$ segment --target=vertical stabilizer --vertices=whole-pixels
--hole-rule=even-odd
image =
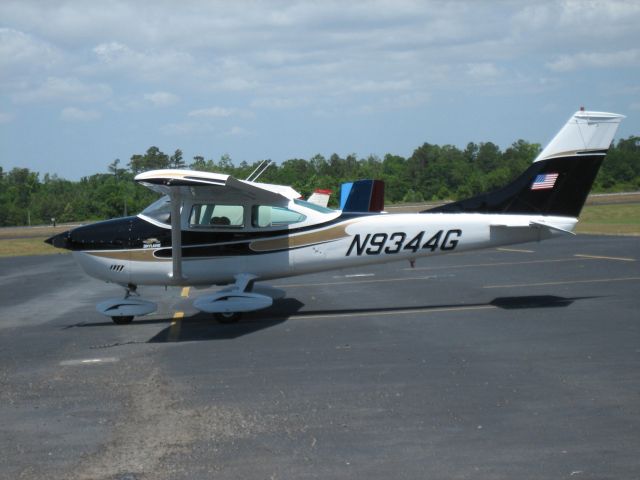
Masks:
[[[537,157],[529,168],[513,182],[498,190],[441,206],[424,212],[527,214],[536,214],[578,217],[585,202],[603,160],[612,142],[618,127],[624,116],[612,113],[598,112],[589,112],[581,110],[574,114]]]

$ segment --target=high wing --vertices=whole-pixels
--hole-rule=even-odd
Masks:
[[[260,203],[270,205],[286,205],[291,199],[300,198],[300,193],[288,186],[277,185],[240,180],[228,175],[187,170],[164,169],[150,171],[139,174],[135,177],[135,181],[159,193],[171,196],[178,189],[182,195],[192,195],[197,192],[212,198],[247,198]],[[191,187],[199,187],[195,191]]]

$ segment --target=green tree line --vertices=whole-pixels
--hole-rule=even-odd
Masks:
[[[386,185],[385,198],[386,204],[432,200],[456,200],[500,187],[523,172],[541,150],[538,144],[518,140],[503,151],[493,143],[469,143],[464,150],[447,144],[442,146],[426,143],[416,149],[409,158],[388,154],[381,158],[374,156],[359,158],[355,155],[325,157],[319,154],[309,159],[291,159],[270,166],[260,178],[262,182],[290,185],[307,197],[316,187],[334,191],[330,205],[336,206],[341,183],[362,178],[382,179]],[[108,165],[106,173],[98,173],[73,182],[48,173],[43,176],[26,168],[14,168],[6,172],[0,166],[0,226],[50,223],[53,218],[58,222],[68,222],[107,219],[137,213],[154,200],[158,195],[132,181],[136,174],[147,170],[167,168],[185,168],[229,174],[241,179],[247,178],[260,162],[251,164],[243,161],[236,166],[228,154],[216,161],[196,155],[188,164],[179,149],[169,156],[153,145],[143,154],[133,154],[125,167],[118,158]],[[632,136],[613,144],[598,175],[594,188],[595,192],[632,191],[640,190],[640,137]]]

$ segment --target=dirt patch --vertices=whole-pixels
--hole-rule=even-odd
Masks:
[[[92,480],[120,478],[151,479],[172,479],[171,463],[167,460],[173,455],[188,452],[191,444],[197,441],[225,442],[256,435],[266,428],[255,417],[248,415],[233,407],[210,405],[197,409],[188,409],[181,406],[182,399],[163,376],[159,369],[155,369],[143,380],[132,385],[118,387],[128,391],[127,401],[121,406],[122,414],[114,427],[112,436],[98,452],[83,459],[73,478],[77,480]]]

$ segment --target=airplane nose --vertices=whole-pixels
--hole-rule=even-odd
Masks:
[[[70,249],[70,230],[69,230],[50,237],[50,238],[46,239],[45,242],[57,248]]]

